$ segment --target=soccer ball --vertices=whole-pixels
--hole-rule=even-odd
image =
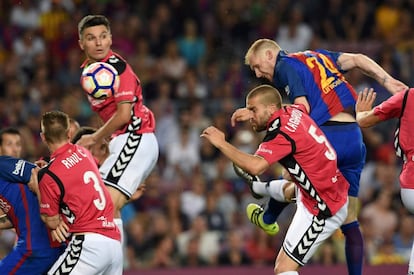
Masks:
[[[85,67],[82,73],[81,78],[81,85],[85,92],[90,96],[96,99],[104,99],[112,96],[119,87],[119,76],[117,70],[111,65],[107,63],[103,62],[95,62]]]

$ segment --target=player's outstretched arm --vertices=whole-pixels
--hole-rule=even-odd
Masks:
[[[356,68],[360,69],[363,73],[370,77],[374,79],[384,87],[392,94],[395,94],[402,91],[408,89],[408,86],[402,82],[394,78],[388,73],[377,63],[374,60],[363,54],[344,53],[339,56],[337,62],[341,69],[347,71]]]

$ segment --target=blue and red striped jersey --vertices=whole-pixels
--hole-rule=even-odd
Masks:
[[[341,70],[336,62],[341,53],[322,50],[315,51],[307,51],[288,54],[282,51],[278,55],[275,68],[273,82],[275,87],[286,92],[291,103],[298,97],[305,96],[309,102],[310,108],[310,116],[316,121],[318,125],[321,125],[335,115],[349,108],[354,108],[357,99],[357,95],[354,89],[345,79],[344,75],[345,71]]]
[[[47,249],[53,247],[58,247],[62,245],[57,242],[52,242],[49,230],[41,219],[38,199],[34,193],[30,190],[26,184],[30,179],[32,169],[35,165],[24,160],[11,157],[0,156],[0,208],[7,216],[14,226],[18,238],[17,245],[24,249],[33,250]]]

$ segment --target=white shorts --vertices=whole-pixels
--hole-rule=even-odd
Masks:
[[[283,246],[285,253],[293,260],[302,266],[308,262],[308,261],[313,255],[319,246],[335,232],[344,222],[347,216],[348,201],[334,216],[326,219],[317,217],[310,213],[300,200],[297,203],[297,209],[295,214],[286,234]]]
[[[414,189],[401,188],[400,193],[403,204],[408,211],[412,214],[414,214]]]
[[[100,234],[90,233],[82,235],[77,235],[73,236],[65,251],[58,259],[48,272],[48,274],[52,274],[91,275],[100,274],[111,275],[115,275],[122,274],[123,270],[122,247],[120,242],[116,240]]]
[[[158,143],[156,139],[155,134],[151,133],[138,134],[132,133],[125,133],[112,139],[109,144],[109,156],[104,162],[99,169],[102,177],[105,184],[115,188],[130,198],[140,185],[148,176],[152,171],[156,164],[158,159],[159,153]]]

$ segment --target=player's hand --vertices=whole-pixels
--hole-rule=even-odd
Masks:
[[[358,114],[358,112],[370,111],[376,98],[376,94],[372,88],[368,89],[369,88],[366,88],[358,94],[358,98],[356,103],[355,110]]]
[[[52,230],[51,233],[53,240],[55,240],[62,243],[63,241],[64,243],[69,236],[69,228],[66,224],[66,223],[61,220],[59,224],[56,229]]]
[[[215,127],[214,126],[210,126],[204,130],[200,136],[205,138],[216,147],[225,141],[225,137],[224,133]]]
[[[42,159],[38,159],[40,160],[35,161],[35,165],[41,168],[45,167],[46,165],[47,167],[48,162]]]
[[[249,109],[245,108],[238,108],[232,115],[231,120],[231,124],[234,128],[237,122],[244,122],[250,120],[252,117],[252,113]]]
[[[76,144],[84,147],[88,149],[89,150],[96,142],[95,138],[94,138],[93,134],[85,134],[78,140]]]
[[[41,169],[38,167],[36,167],[31,170],[31,176],[29,181],[27,185],[28,185],[29,189],[33,192],[38,196],[39,194],[38,177],[38,171]]]

